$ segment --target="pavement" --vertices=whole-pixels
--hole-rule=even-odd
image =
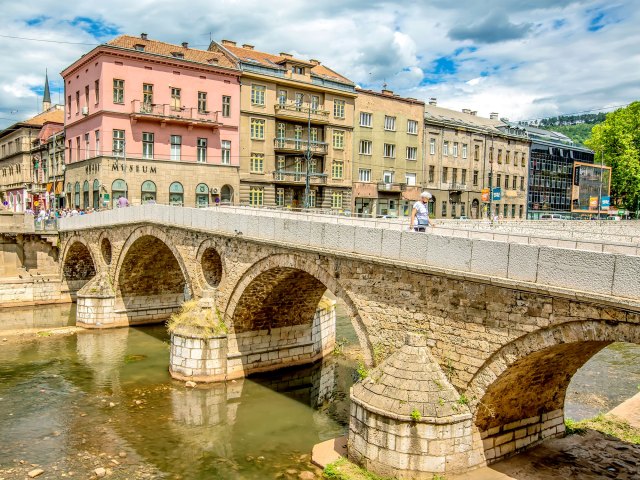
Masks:
[[[313,464],[323,469],[328,465],[347,455],[347,440],[346,436],[331,439],[315,445],[312,450],[312,456],[311,460]]]

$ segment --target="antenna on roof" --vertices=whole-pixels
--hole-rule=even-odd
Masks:
[[[386,91],[388,84],[387,86],[386,79],[383,79],[383,86],[382,84],[383,89],[385,89]]]

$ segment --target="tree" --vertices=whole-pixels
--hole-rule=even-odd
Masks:
[[[636,101],[626,107],[607,114],[605,121],[593,127],[590,138],[585,142],[587,146],[595,151],[596,162],[603,157],[606,165],[612,167],[611,191],[612,205],[619,205],[631,210],[636,210],[640,201],[640,101]]]

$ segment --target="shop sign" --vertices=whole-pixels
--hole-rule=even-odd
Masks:
[[[490,195],[490,191],[489,188],[485,188],[481,190],[481,198],[482,202],[489,202]]]
[[[154,174],[156,173],[156,166],[134,165],[129,164],[126,171],[132,173],[149,173]],[[112,171],[118,171],[125,172],[125,166],[123,162],[114,162],[112,165]]]

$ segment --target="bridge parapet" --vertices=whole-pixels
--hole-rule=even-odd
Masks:
[[[371,223],[364,219],[344,219],[339,217],[282,215],[277,213],[245,209],[196,209],[158,205],[145,205],[95,213],[90,215],[61,219],[60,231],[72,231],[84,229],[97,229],[126,224],[147,223],[206,231],[229,236],[241,236],[247,240],[274,243],[333,254],[356,254],[380,261],[400,262],[418,268],[422,267],[450,274],[457,274],[476,280],[527,289],[551,293],[573,298],[594,300],[617,305],[640,306],[640,256],[630,249],[612,253],[573,248],[560,241],[552,245],[519,243],[511,234],[487,239],[417,233],[400,229],[390,224]]]

